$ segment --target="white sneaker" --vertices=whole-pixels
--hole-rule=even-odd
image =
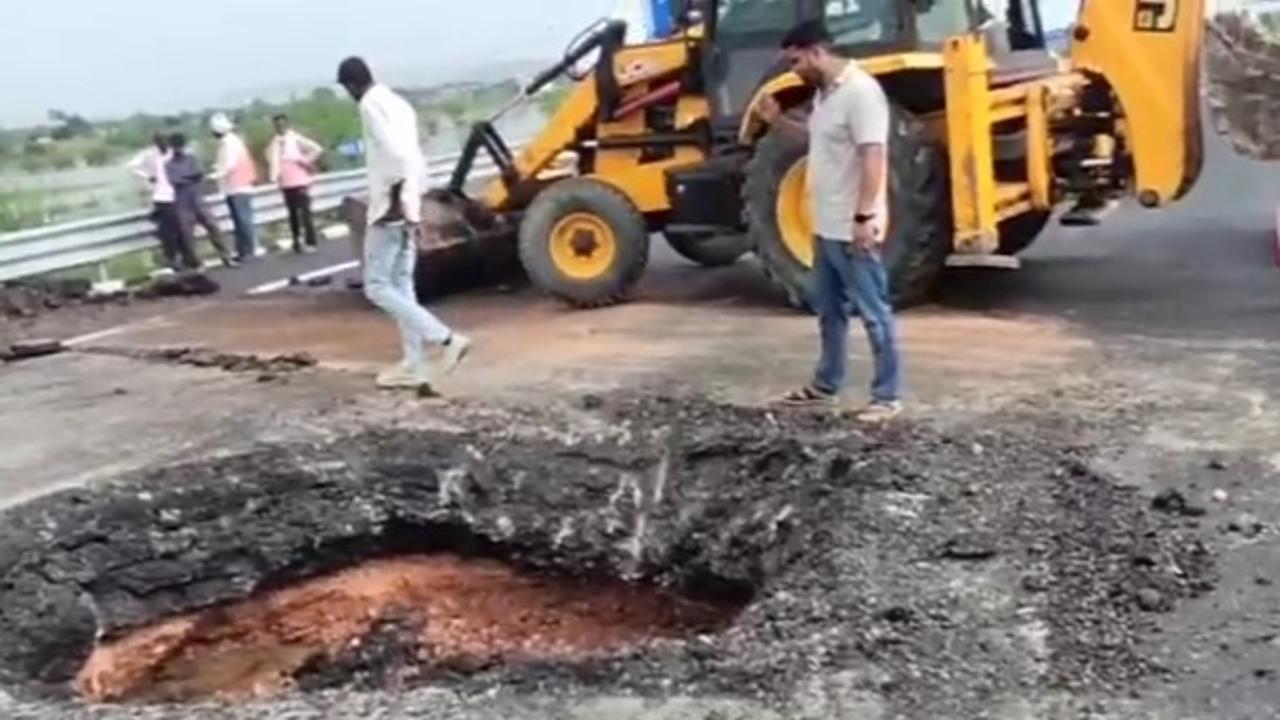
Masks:
[[[897,417],[902,411],[902,403],[895,401],[873,401],[856,415],[856,421],[864,423],[873,424],[884,423]]]
[[[465,358],[471,348],[472,342],[469,338],[459,333],[453,333],[447,345],[441,346],[441,362],[440,369],[445,374],[452,373]]]
[[[386,389],[409,388],[417,388],[431,383],[432,378],[429,369],[425,367],[415,368],[409,366],[402,362],[379,373],[375,381],[378,387]]]

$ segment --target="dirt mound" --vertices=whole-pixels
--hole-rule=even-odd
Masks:
[[[1263,28],[1243,15],[1219,15],[1208,26],[1205,65],[1207,76],[1206,98],[1215,129],[1242,155],[1261,160],[1280,160],[1280,38],[1268,34]]]
[[[1093,471],[1071,423],[1017,415],[984,419],[983,427],[942,431],[903,423],[870,432],[831,415],[784,414],[691,401],[604,397],[567,416],[494,414],[465,434],[377,430],[319,445],[266,447],[244,455],[167,468],[103,488],[56,494],[0,516],[0,671],[21,688],[64,694],[96,648],[159,622],[234,604],[379,558],[439,553],[498,561],[523,573],[621,581],[677,590],[689,597],[749,603],[730,627],[715,635],[649,645],[613,658],[480,666],[467,673],[423,676],[482,692],[495,684],[631,692],[756,695],[770,701],[797,696],[816,673],[848,674],[902,717],[977,717],[998,702],[1039,686],[1128,694],[1154,667],[1140,642],[1154,615],[1210,587],[1212,564],[1192,520],[1151,510],[1152,500]],[[404,680],[385,663],[425,645],[413,639],[434,633],[431,620],[377,614],[364,631],[370,651],[325,656],[320,683]],[[460,637],[493,639],[504,623],[491,617]],[[537,431],[516,431],[532,418],[541,420]]]
[[[34,317],[45,312],[89,301],[91,290],[91,283],[86,280],[33,280],[31,281],[14,281],[0,284],[0,317],[13,319]]]
[[[215,368],[234,373],[258,373],[261,381],[273,380],[288,374],[316,367],[319,363],[314,356],[304,352],[283,354],[271,356],[223,352],[205,348],[172,347],[137,349],[97,348],[86,351],[101,354],[121,356],[142,360],[204,368]]]

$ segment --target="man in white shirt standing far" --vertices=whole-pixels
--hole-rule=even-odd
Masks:
[[[369,189],[368,226],[364,255],[364,287],[367,298],[396,320],[401,334],[403,361],[377,375],[377,385],[386,388],[414,388],[434,382],[438,375],[453,372],[466,355],[472,342],[464,335],[452,331],[417,302],[414,279],[426,165],[420,146],[417,114],[409,103],[386,86],[375,82],[368,65],[357,56],[342,61],[338,71],[338,81],[358,103],[363,126]],[[426,357],[427,344],[440,347],[440,363],[434,366]]]
[[[887,276],[881,257],[887,223],[887,163],[891,118],[888,100],[879,82],[855,62],[834,53],[832,39],[821,21],[810,21],[793,28],[782,41],[783,53],[793,71],[818,89],[807,126],[787,117],[771,97],[762,104],[760,115],[771,125],[800,138],[808,134],[808,180],[815,235],[815,285],[811,303],[820,318],[821,354],[812,382],[781,397],[784,404],[806,406],[831,404],[844,387],[847,373],[849,321],[855,307],[863,323],[875,359],[870,404],[857,415],[862,422],[883,422],[900,413],[901,363]]]
[[[128,164],[129,171],[146,183],[150,190],[153,209],[151,217],[156,226],[157,234],[166,263],[170,269],[176,271],[199,268],[200,264],[192,249],[181,242],[180,237],[174,189],[167,176],[165,165],[172,156],[164,133],[157,132],[154,136],[152,146],[138,153]]]
[[[257,243],[254,224],[251,192],[257,179],[257,170],[246,144],[235,131],[233,122],[223,113],[217,113],[210,119],[210,127],[219,144],[216,164],[211,176],[217,180],[226,199],[233,225],[236,243],[236,261],[243,262],[253,259],[257,253]]]

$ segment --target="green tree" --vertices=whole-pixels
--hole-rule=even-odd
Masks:
[[[57,125],[51,132],[51,137],[57,140],[63,140],[92,135],[94,130],[93,125],[79,115],[55,109],[48,111],[49,119]]]
[[[568,96],[573,86],[564,82],[557,82],[535,95],[533,100],[534,104],[543,115],[550,116],[556,112]]]
[[[94,167],[102,167],[108,165],[113,158],[112,150],[104,144],[97,144],[88,148],[85,152],[84,159],[87,164]]]

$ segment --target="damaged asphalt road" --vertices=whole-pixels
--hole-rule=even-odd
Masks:
[[[7,503],[74,486],[4,516],[0,558],[0,718],[121,720],[363,718],[454,720],[829,720],[1259,720],[1280,707],[1280,412],[1280,328],[1272,251],[1277,177],[1272,166],[1229,164],[1214,150],[1193,196],[1167,212],[1120,211],[1096,231],[1052,231],[1031,250],[1021,273],[953,273],[936,307],[903,315],[915,418],[872,433],[841,422],[680,400],[641,400],[609,394],[616,388],[684,397],[691,389],[747,406],[782,390],[812,363],[812,323],[773,315],[754,268],[708,272],[671,262],[652,270],[639,303],[589,316],[567,316],[523,295],[461,299],[446,310],[488,344],[448,391],[454,404],[372,394],[363,375],[334,372],[334,361],[384,362],[395,343],[364,311],[346,310],[325,296],[223,304],[183,316],[197,337],[138,332],[111,340],[130,349],[206,344],[230,358],[311,351],[321,364],[267,384],[203,355],[180,359],[71,352],[0,368],[0,434],[12,445],[0,469]],[[369,641],[285,695],[231,705],[83,707],[62,681],[76,674],[99,629],[122,634],[139,623],[357,561],[370,553],[413,551],[428,523],[441,521],[514,563],[707,589],[747,589],[751,597],[726,632],[657,643],[602,663],[493,666],[467,675],[424,666],[407,685],[395,666],[418,659],[394,639],[396,622],[380,622]],[[64,337],[102,328],[101,318],[77,326],[35,336]]]
[[[1107,708],[1154,679],[1177,682],[1176,670],[1152,661],[1142,644],[1156,617],[1213,588],[1216,567],[1198,522],[1153,508],[1151,497],[1114,481],[1092,465],[1093,448],[1063,441],[1095,433],[1064,417],[1012,413],[988,419],[981,428],[896,425],[867,432],[840,418],[728,407],[707,402],[591,397],[575,413],[525,410],[491,414],[461,433],[414,430],[357,430],[334,442],[296,443],[137,474],[100,488],[65,491],[8,511],[0,525],[0,670],[13,695],[8,717],[170,717],[162,707],[78,708],[67,686],[97,642],[172,615],[230,601],[371,557],[440,550],[499,557],[526,569],[657,583],[697,596],[733,596],[750,601],[728,630],[683,641],[663,641],[602,663],[497,666],[471,674],[424,671],[420,687],[362,693],[328,691],[230,707],[167,709],[190,718],[345,717],[901,717],[906,718],[1065,717]],[[645,715],[640,697],[664,698],[665,714]]]

